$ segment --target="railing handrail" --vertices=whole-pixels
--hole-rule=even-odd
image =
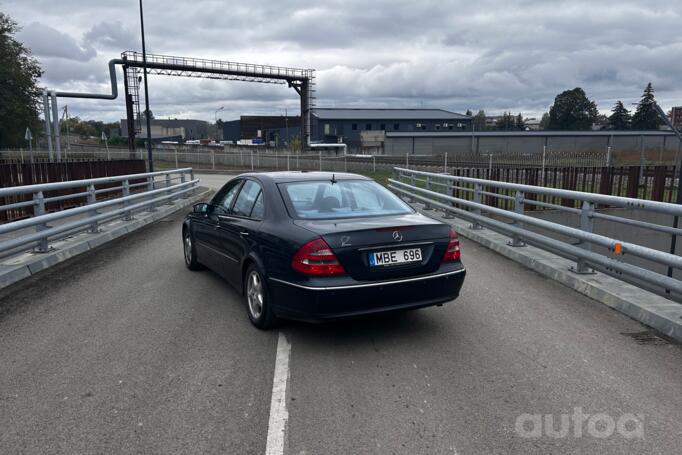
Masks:
[[[65,189],[84,186],[95,185],[118,182],[122,182],[128,180],[142,179],[157,176],[175,174],[191,173],[193,168],[176,169],[144,173],[86,179],[27,185],[0,188],[0,197],[10,196],[22,194],[32,194],[42,192]]]
[[[670,203],[618,196],[591,193],[562,189],[504,182],[445,174],[434,173],[410,169],[396,167],[394,171],[430,177],[436,177],[452,181],[479,184],[504,189],[520,191],[527,193],[539,194],[577,200],[594,203],[632,209],[645,210],[672,215],[682,215],[682,205]]]
[[[680,205],[582,192],[464,177],[399,168],[393,168],[398,176],[388,179],[388,188],[415,201],[423,202],[426,209],[438,208],[472,222],[471,229],[476,230],[485,226],[511,237],[510,247],[522,247],[527,242],[543,249],[577,262],[573,269],[577,273],[590,273],[592,268],[678,301],[682,300],[682,281],[672,276],[672,269],[682,270],[682,257],[632,241],[625,241],[593,232],[593,220],[597,218],[650,230],[680,235],[680,229],[613,215],[602,215],[595,211],[597,204],[654,211],[671,215],[680,213]],[[552,204],[544,204],[555,208],[568,211],[579,216],[580,226],[575,227],[530,216],[524,213],[524,204],[538,202],[528,198],[528,194],[540,194],[582,201],[582,208],[562,207]],[[622,259],[629,256],[668,266],[668,274],[660,273],[645,266],[632,264]],[[508,190],[516,190],[512,197],[506,190],[501,194],[483,190],[487,186]],[[485,197],[496,197],[505,199],[505,208],[498,207],[497,202],[486,202]],[[474,192],[466,198],[458,197],[455,191]],[[605,248],[609,253],[592,252],[592,246]],[[554,237],[579,240],[577,244]],[[507,209],[507,203],[511,200],[514,209]],[[548,234],[536,232],[531,228],[536,228]]]

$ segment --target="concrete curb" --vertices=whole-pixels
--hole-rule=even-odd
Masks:
[[[508,245],[509,237],[485,228],[481,230],[470,229],[470,222],[460,219],[445,219],[441,211],[424,210],[422,204],[411,204],[425,215],[451,224],[460,235],[492,250],[580,293],[612,308],[648,326],[677,341],[682,343],[682,305],[599,272],[589,275],[580,275],[569,271],[574,262],[551,253],[529,245],[524,247],[512,247]]]
[[[151,212],[145,211],[135,213],[132,221],[115,220],[100,226],[101,232],[95,234],[84,232],[78,233],[58,241],[50,242],[51,252],[39,254],[28,252],[3,259],[0,263],[0,290],[55,265],[100,246],[112,240],[126,235],[164,218],[204,198],[213,191],[199,186],[199,192],[185,199],[179,199],[170,204],[157,206],[155,211]]]

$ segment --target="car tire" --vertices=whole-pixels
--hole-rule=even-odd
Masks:
[[[264,275],[258,266],[254,262],[248,267],[244,276],[244,293],[246,304],[248,317],[253,325],[260,329],[267,329],[275,327],[278,323],[278,319],[273,312],[266,283],[264,279]]]
[[[190,270],[194,271],[201,270],[203,267],[198,261],[194,239],[194,238],[189,227],[183,230],[183,250],[184,260],[186,267]]]

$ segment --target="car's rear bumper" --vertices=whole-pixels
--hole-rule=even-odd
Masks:
[[[452,270],[440,271],[428,275],[376,282],[355,282],[351,284],[333,285],[310,285],[285,281],[274,278],[269,278],[269,289],[276,315],[283,318],[310,321],[320,321],[430,306],[445,303],[458,297],[466,273],[464,267]]]

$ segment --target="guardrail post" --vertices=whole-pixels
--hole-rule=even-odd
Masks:
[[[517,190],[515,196],[515,202],[514,209],[515,213],[523,215],[524,213],[524,193]],[[509,246],[516,247],[522,247],[527,245],[518,235],[513,235],[512,240],[508,244]],[[514,223],[515,227],[522,229],[523,227],[523,222],[516,221]]]
[[[122,188],[122,196],[125,198],[129,196],[130,196],[130,188],[129,179],[128,181],[127,179],[123,181]],[[124,216],[123,220],[125,221],[129,221],[133,219],[131,211],[126,211],[125,213],[124,211]],[[123,206],[126,207],[131,204],[130,203],[130,202],[126,200],[123,201]]]
[[[446,194],[447,194],[452,197],[455,197],[455,193],[454,182],[448,181],[450,180],[445,180],[446,190],[445,189]],[[446,219],[454,219],[455,217],[452,213],[452,212],[446,209],[443,209],[444,214],[443,218]],[[450,205],[455,206],[454,202],[451,202]]]
[[[45,202],[43,192],[38,192],[33,194],[34,212],[34,216],[39,216],[45,214]],[[50,250],[47,237],[45,237],[40,239],[37,245],[33,251],[36,253],[44,253]],[[47,224],[43,223],[36,226],[36,232],[40,232],[49,228]]]
[[[431,191],[431,176],[427,176],[426,179],[426,189],[430,191]],[[428,202],[424,204],[424,210],[432,210],[433,208]]]
[[[211,155],[212,169],[215,169],[215,153],[212,149],[211,151]]]
[[[186,181],[185,173],[181,171],[180,176],[180,181],[181,183],[185,183]],[[183,193],[182,198],[185,199],[189,197],[189,193],[185,192],[187,193]],[[187,188],[182,188],[185,189]]]
[[[91,183],[87,188],[88,195],[87,196],[87,205],[96,204],[96,197],[95,186]],[[97,221],[90,222],[90,228],[89,233],[96,233],[100,232]],[[96,216],[100,213],[96,211],[98,210],[93,210],[89,212],[92,217]]]
[[[580,216],[580,229],[586,232],[593,233],[593,217],[595,204],[587,201],[584,201],[582,205]],[[591,274],[596,272],[583,260],[578,258],[576,266],[571,266],[570,270],[579,274]],[[591,251],[592,247],[591,243],[583,241],[579,241],[577,246],[587,251]]]
[[[167,192],[168,198],[166,202],[166,205],[172,205],[173,203],[172,192],[173,194],[172,190],[168,190]],[[168,188],[172,185],[171,183],[171,179],[170,174],[166,174],[165,178],[165,182],[166,188]]]
[[[153,191],[155,188],[154,176],[148,176],[147,179],[147,191]],[[148,209],[149,212],[152,212],[156,210],[154,206],[154,203],[150,202]],[[153,195],[152,198],[154,197]]]
[[[413,187],[415,187],[415,177],[414,173],[411,173],[409,177],[410,179],[410,185]],[[416,202],[416,201],[413,197],[409,197],[408,201],[412,203]]]
[[[474,195],[473,202],[480,204],[482,200],[481,194],[482,188],[481,184],[477,183],[474,186]],[[482,225],[475,219],[470,227],[470,228],[474,230],[478,230],[482,229]],[[481,208],[476,208],[472,211],[477,215],[481,215]]]

